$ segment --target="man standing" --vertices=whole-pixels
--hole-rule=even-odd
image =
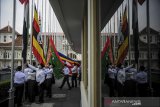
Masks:
[[[64,66],[63,72],[64,76],[63,81],[60,87],[58,88],[62,89],[66,81],[67,81],[68,87],[69,89],[67,90],[71,90],[70,84],[69,81],[69,71],[70,73],[69,69],[65,63]]]
[[[144,66],[140,66],[140,70],[138,74],[137,72],[136,79],[138,84],[138,88],[139,96],[142,97],[146,97],[147,95],[147,89],[148,85],[147,80],[147,73],[145,71],[145,67]]]
[[[81,77],[81,65],[79,65],[78,70],[78,75],[79,85],[80,87]]]
[[[126,71],[132,67],[134,65],[131,65],[125,68],[121,66],[123,65],[119,64],[116,66],[118,67],[117,70],[117,85],[118,97],[123,97],[124,95],[124,86],[126,75]]]
[[[36,71],[36,80],[38,84],[39,94],[39,103],[43,103],[44,101],[44,86],[45,76],[45,72],[43,68],[45,66],[42,64],[38,65],[38,68],[35,67],[29,64],[28,65],[31,69]]]
[[[52,82],[53,70],[52,65],[48,66],[49,65],[46,65],[45,70],[46,78],[45,82],[47,93],[47,97],[51,98],[52,96]]]
[[[17,107],[21,107],[22,105],[22,100],[24,88],[24,84],[26,80],[25,74],[22,72],[22,67],[20,66],[18,66],[16,70],[15,77],[14,75],[14,80],[15,94],[15,104],[17,104]]]
[[[35,100],[35,93],[36,79],[36,72],[32,70],[32,69],[28,67],[28,64],[26,64],[26,68],[24,70],[25,73],[27,73],[27,86],[28,92],[27,90],[28,93],[27,94],[30,102],[34,102]]]
[[[115,86],[115,75],[117,71],[116,70],[114,66],[113,64],[113,66],[109,65],[108,71],[109,77],[109,90],[110,92],[109,93],[110,97],[114,97],[115,96],[114,92]]]
[[[137,69],[135,67],[135,63],[132,68],[131,68],[126,71],[126,75],[125,88],[125,96],[128,97],[136,97],[136,77]]]
[[[72,88],[75,87],[77,87],[77,66],[74,62],[74,65],[72,69],[71,68],[72,74]]]

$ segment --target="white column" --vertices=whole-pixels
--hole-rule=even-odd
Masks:
[[[88,107],[101,107],[101,75],[101,65],[100,48],[100,15],[100,1],[98,0],[88,0]]]

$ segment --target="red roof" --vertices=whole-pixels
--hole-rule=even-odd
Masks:
[[[19,34],[15,40],[15,46],[22,46],[22,36],[20,35]],[[12,46],[12,42],[7,42],[9,43],[0,43],[0,47],[3,46]]]
[[[12,33],[12,29],[13,30],[11,26],[9,25],[5,27],[1,29],[0,28],[0,33]],[[16,31],[14,32],[18,35],[21,35]]]

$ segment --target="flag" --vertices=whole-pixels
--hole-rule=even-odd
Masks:
[[[43,49],[42,42],[39,32],[40,32],[39,22],[38,18],[38,14],[35,6],[34,13],[33,28],[32,43],[32,50],[34,55],[39,63],[45,65],[46,63],[45,56],[44,58],[44,53]]]
[[[119,45],[118,52],[117,60],[116,64],[123,63],[124,60],[127,54],[128,50],[129,41],[128,34],[129,36],[128,31],[128,26],[127,15],[127,11],[125,6],[125,10],[123,15],[122,26],[122,30],[121,30],[124,37],[124,40],[120,46]]]
[[[49,40],[49,46],[47,56],[47,64],[50,63],[54,66],[54,69],[55,77],[59,79],[59,78],[63,77],[61,74],[61,72],[63,68],[64,65],[61,59],[60,58],[58,53],[55,47],[54,43],[52,39],[52,37],[50,37]]]
[[[66,63],[69,68],[72,68],[72,64],[74,64],[74,63],[78,65],[79,65],[78,61],[72,59],[59,52],[57,53],[59,54],[61,61],[62,59],[63,63]]]
[[[111,46],[111,42],[109,36],[107,36],[107,39],[104,47],[101,53],[101,64],[102,72],[102,76],[103,78],[107,70],[107,65],[112,64],[113,64],[112,50]]]
[[[139,4],[142,5],[145,1],[146,0],[138,0]],[[133,0],[133,1],[134,1],[135,0]],[[137,3],[137,0],[136,1]]]
[[[113,57],[112,50],[111,41],[109,36],[107,36],[107,38],[105,46],[102,52],[101,57],[103,59],[107,59],[109,61],[107,62],[113,64]]]
[[[29,0],[19,0],[21,3],[22,4],[26,2],[27,1]]]
[[[24,8],[24,15],[23,28],[23,36],[22,34],[23,38],[22,42],[23,40],[23,45],[22,48],[23,46],[22,53],[23,63],[26,63],[27,50],[28,40],[28,35],[29,21],[29,0],[24,0],[23,4],[24,3],[25,3]]]
[[[122,45],[121,44],[124,40],[124,38],[122,32],[121,33],[122,26],[121,13],[120,14],[120,20],[118,24],[119,27],[118,32],[118,37],[117,35],[118,39],[117,38],[118,41],[118,45]]]
[[[138,15],[137,4],[137,0],[133,0],[132,7],[132,27],[133,31],[134,45],[134,50],[135,62],[138,63],[139,53],[138,45],[139,37],[139,33],[138,20]]]

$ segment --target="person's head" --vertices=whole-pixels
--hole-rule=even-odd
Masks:
[[[36,66],[36,62],[33,62],[33,66]]]
[[[120,63],[116,66],[119,68],[121,68],[122,64]]]
[[[38,68],[41,69],[45,66],[41,63],[41,64],[38,65]]]
[[[146,70],[144,69],[146,68],[142,65],[141,65],[139,70],[142,71]]]
[[[109,65],[109,68],[112,68],[112,65]]]
[[[18,66],[16,69],[16,71],[21,71],[22,70],[22,66]]]
[[[127,67],[128,66],[128,62],[126,60],[124,63],[124,67]]]
[[[45,68],[49,68],[49,64],[47,64],[46,63]]]
[[[65,68],[67,65],[68,64],[64,64]]]

